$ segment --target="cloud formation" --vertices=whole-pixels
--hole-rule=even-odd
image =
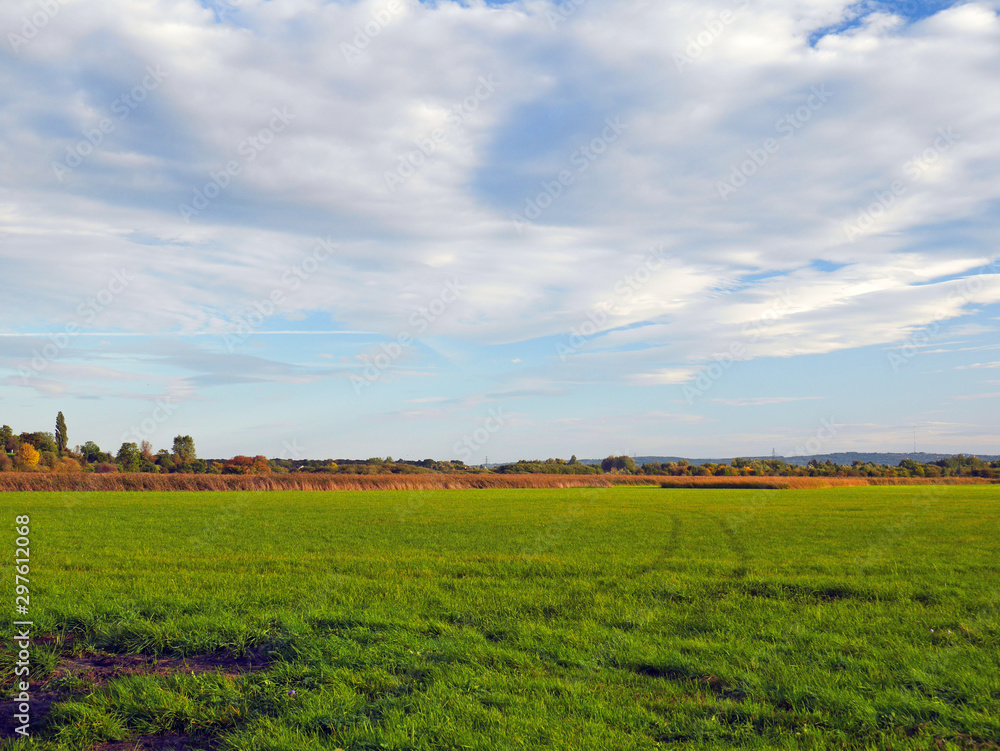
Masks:
[[[638,399],[685,403],[696,420],[678,423],[711,431],[719,409],[759,403],[761,393],[782,393],[820,357],[876,392],[975,394],[976,382],[928,383],[916,378],[950,326],[964,326],[964,349],[986,346],[994,332],[1000,280],[995,239],[1000,201],[1000,5],[994,0],[935,6],[916,16],[890,3],[858,5],[836,0],[718,0],[702,4],[588,1],[572,6],[529,0],[504,4],[367,0],[356,2],[10,0],[0,8],[0,252],[4,308],[0,334],[108,333],[106,345],[75,337],[28,380],[22,377],[46,339],[0,336],[1,403],[27,421],[53,397],[111,400],[168,392],[232,406],[220,388],[261,388],[280,401],[306,383],[356,422],[405,411],[405,400],[460,397],[470,406],[489,393],[529,394],[531,424],[556,426],[568,410],[598,419],[589,393],[600,388],[625,416]],[[446,453],[467,414],[431,409],[426,427]],[[404,333],[413,338],[360,396],[350,383]],[[673,435],[678,421],[665,418],[649,444]],[[757,370],[776,373],[773,387],[746,381]],[[979,447],[996,449],[999,436],[971,431]],[[910,422],[899,405],[883,415],[886,424]],[[946,370],[980,368],[954,352]],[[885,359],[886,349],[902,353],[903,375]],[[138,377],[148,386],[142,392],[117,384]],[[219,453],[246,449],[220,437]],[[449,283],[462,293],[442,306]],[[680,392],[707,383],[696,400]]]

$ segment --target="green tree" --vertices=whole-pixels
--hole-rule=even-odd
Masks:
[[[197,459],[194,440],[191,436],[181,436],[179,435],[174,438],[173,445],[173,453],[178,464],[182,464],[194,462]]]
[[[176,465],[171,454],[166,449],[162,449],[157,452],[155,459],[156,464],[161,467],[163,472],[171,472],[176,469]]]
[[[87,464],[106,461],[108,457],[105,454],[94,441],[87,441],[84,445],[80,447],[80,453]]]
[[[45,432],[32,432],[30,433],[21,433],[19,437],[22,444],[27,443],[31,445],[40,452],[57,452],[58,448],[55,442],[55,438],[53,434]]]
[[[602,461],[602,469],[606,472],[611,472],[615,471],[619,472],[632,473],[636,472],[636,465],[632,457],[626,455],[622,456],[609,456]]]
[[[12,441],[14,434],[12,429],[7,425],[3,425],[0,429],[0,453],[14,450],[7,447],[8,442]]]
[[[58,451],[60,456],[66,449],[68,444],[67,427],[63,413],[59,411],[56,418],[55,435],[55,441]]]
[[[133,442],[127,442],[122,444],[117,454],[116,460],[121,470],[125,472],[136,472],[140,470],[142,465],[142,459],[138,445]]]

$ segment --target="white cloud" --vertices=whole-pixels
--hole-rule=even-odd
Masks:
[[[986,368],[1000,368],[1000,361],[995,361],[993,362],[977,363],[961,366],[956,366],[955,370],[981,369]]]

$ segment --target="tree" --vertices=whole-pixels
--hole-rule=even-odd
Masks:
[[[136,472],[141,468],[142,460],[138,445],[133,442],[126,442],[121,445],[116,458],[118,464],[122,471],[127,472]]]
[[[59,456],[65,451],[68,444],[67,425],[63,413],[59,411],[56,418],[55,435],[55,441]]]
[[[140,453],[144,459],[149,460],[151,463],[153,459],[152,444],[148,440],[143,440],[139,447]]]
[[[87,464],[105,461],[109,458],[106,455],[94,441],[87,441],[80,449],[81,455]]]
[[[176,469],[176,465],[171,454],[164,448],[157,452],[155,462],[166,472],[171,472]]]
[[[39,453],[34,446],[26,442],[21,444],[17,456],[17,467],[23,471],[30,471],[36,468],[41,457]]]
[[[174,438],[173,445],[173,453],[178,464],[191,463],[197,459],[194,441],[191,436],[181,436],[179,435]]]
[[[238,455],[225,461],[223,472],[225,474],[242,474],[240,475],[250,474],[254,462],[253,458],[242,455]]]
[[[609,456],[602,461],[602,469],[606,472],[615,472],[634,473],[636,470],[636,465],[633,459],[626,455],[621,456]]]
[[[35,432],[27,433],[20,433],[20,443],[29,443],[36,449],[41,452],[49,451],[54,453],[58,451],[54,435],[46,432]]]
[[[14,436],[13,431],[8,425],[3,425],[0,429],[0,453],[2,453],[6,450],[11,450],[7,448],[8,442],[12,440]]]

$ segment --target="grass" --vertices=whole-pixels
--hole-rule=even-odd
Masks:
[[[9,526],[7,560],[13,559],[13,516],[30,513],[34,634],[57,637],[33,648],[34,677],[62,683],[60,699],[31,741],[0,742],[0,748],[82,749],[145,736],[188,736],[187,748],[244,751],[335,749],[360,750],[758,748],[944,749],[1000,747],[1000,545],[997,533],[998,491],[989,485],[849,487],[812,490],[662,489],[655,487],[390,492],[16,493],[0,495]],[[271,662],[253,673],[183,672],[126,675],[95,683],[57,671],[68,652],[142,653],[167,657],[255,650]],[[8,637],[0,661],[9,682],[13,661]]]

